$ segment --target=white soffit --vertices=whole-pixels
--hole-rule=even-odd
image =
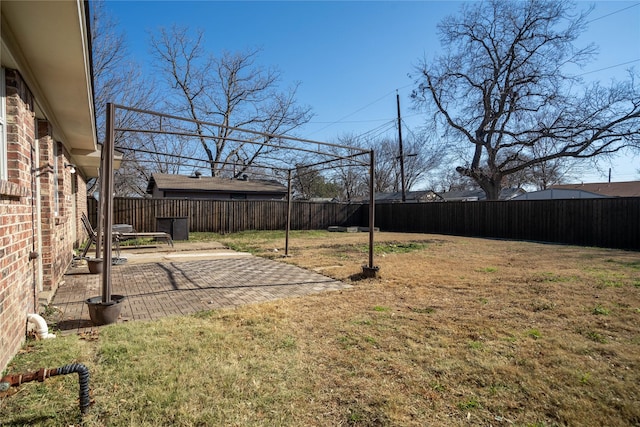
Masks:
[[[2,0],[0,4],[2,16],[1,28],[2,34],[2,54],[1,58],[3,66],[19,70],[35,97],[40,111],[55,128],[55,137],[70,149],[93,151],[97,149],[93,99],[90,55],[85,17],[84,2],[75,0],[55,1],[24,1]]]

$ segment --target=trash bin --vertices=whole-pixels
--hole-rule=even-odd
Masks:
[[[189,238],[188,217],[156,217],[156,232],[165,232],[171,235],[172,240],[188,240]]]

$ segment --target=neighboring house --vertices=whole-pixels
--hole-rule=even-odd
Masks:
[[[150,179],[146,191],[154,198],[168,198],[226,200],[281,200],[287,197],[287,187],[274,181],[262,180],[252,180],[247,178],[235,179],[216,177],[205,177],[198,173],[192,176],[177,175],[154,173]]]
[[[594,183],[567,184],[550,186],[550,189],[561,189],[570,190],[585,191],[607,197],[640,197],[640,181],[630,181],[626,182],[616,182]]]
[[[481,201],[486,200],[486,196],[483,190],[479,189],[475,190],[466,190],[443,192],[436,192],[432,190],[422,191],[412,191],[406,192],[405,203],[432,202],[444,202],[467,201]],[[398,203],[402,201],[402,192],[394,192],[392,193],[376,193],[375,196],[376,203]],[[500,200],[510,200],[522,194],[526,193],[523,189],[517,188],[504,188],[500,194]]]
[[[477,190],[471,190],[453,191],[437,193],[441,198],[448,202],[455,201],[482,201],[486,200],[486,196],[483,190],[479,189]],[[520,188],[503,188],[500,193],[499,198],[500,201],[512,200],[517,197],[526,193],[526,191]]]
[[[478,201],[486,199],[486,196],[484,191],[480,189],[476,189],[474,190],[457,190],[444,192],[440,192],[436,193],[442,201],[451,202],[466,201],[464,202],[473,201]]]
[[[38,313],[41,304],[48,304],[73,257],[74,249],[84,238],[79,217],[86,209],[86,180],[97,175],[100,159],[96,136],[87,2],[73,1],[0,1],[1,33],[0,114],[0,372],[20,348],[26,336],[28,313]]]
[[[308,199],[298,198],[296,198],[296,200],[301,201],[306,201],[314,203],[338,203],[339,201],[340,200],[336,197],[312,197]]]
[[[413,203],[433,201],[441,201],[438,195],[434,192],[430,190],[425,191],[409,191],[405,193],[405,203]],[[391,192],[389,193],[375,193],[375,199],[376,203],[397,203],[402,202],[402,192]],[[363,202],[368,202],[368,198],[363,198]]]
[[[629,182],[623,182],[589,183],[554,185],[547,189],[528,193],[518,197],[514,200],[538,200],[561,199],[584,199],[601,198],[624,197],[640,197],[640,181],[633,181]]]
[[[551,188],[543,190],[530,192],[519,196],[512,200],[540,200],[563,199],[582,199],[605,198],[606,196],[582,190],[555,188]]]

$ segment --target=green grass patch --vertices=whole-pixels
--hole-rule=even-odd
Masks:
[[[154,245],[158,242],[155,239],[151,238],[134,238],[130,239],[122,240],[118,243],[120,247],[132,247],[143,246]]]
[[[383,254],[400,254],[413,252],[422,250],[428,247],[428,243],[420,242],[382,242],[380,243],[374,243],[374,254],[380,255]],[[357,247],[359,252],[367,253],[369,249],[368,245],[358,245]]]
[[[541,332],[537,329],[529,329],[526,333],[527,336],[534,339],[540,339],[542,336]]]
[[[609,315],[610,313],[610,309],[608,309],[599,304],[592,309],[592,314],[597,315]]]
[[[190,241],[197,242],[203,242],[214,241],[219,242],[236,251],[247,252],[254,254],[262,252],[264,250],[263,246],[267,244],[276,247],[280,247],[284,245],[286,234],[285,230],[249,230],[234,233],[226,234],[199,232],[190,233],[189,237]],[[330,233],[324,230],[296,230],[290,232],[290,239],[303,238],[321,238],[328,237]]]
[[[299,382],[305,368],[300,361],[297,338],[275,326],[278,319],[258,316],[248,323],[237,317],[214,314],[208,317],[200,315],[101,327],[98,340],[84,341],[73,335],[28,344],[25,349],[9,366],[10,373],[35,371],[42,367],[52,368],[74,362],[82,362],[89,368],[92,405],[82,425],[141,425],[295,425],[295,410],[289,403],[313,392]],[[20,393],[1,402],[2,424],[58,426],[78,424],[78,376],[67,375],[22,385]]]
[[[472,350],[482,350],[484,346],[482,342],[476,341],[472,341],[468,342],[468,347]]]
[[[607,259],[606,262],[611,263],[628,268],[635,270],[640,270],[640,260],[626,261],[617,260],[613,259]]]
[[[601,334],[595,331],[591,330],[587,330],[581,333],[588,339],[594,342],[605,344],[608,342],[606,338]]]
[[[480,403],[474,398],[472,398],[458,403],[457,407],[461,410],[467,410],[476,409],[481,407]]]
[[[588,272],[595,281],[598,288],[617,288],[622,287],[631,282],[631,278],[627,272],[623,271],[612,271],[599,269],[597,268],[589,267],[585,268],[585,272]]]

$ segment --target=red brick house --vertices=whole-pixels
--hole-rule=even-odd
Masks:
[[[4,369],[25,339],[28,313],[37,313],[54,293],[73,257],[73,250],[84,238],[79,217],[86,209],[86,181],[98,174],[100,153],[96,138],[88,12],[88,3],[78,0],[62,2],[1,1],[0,6],[1,18],[0,129],[0,371]]]

